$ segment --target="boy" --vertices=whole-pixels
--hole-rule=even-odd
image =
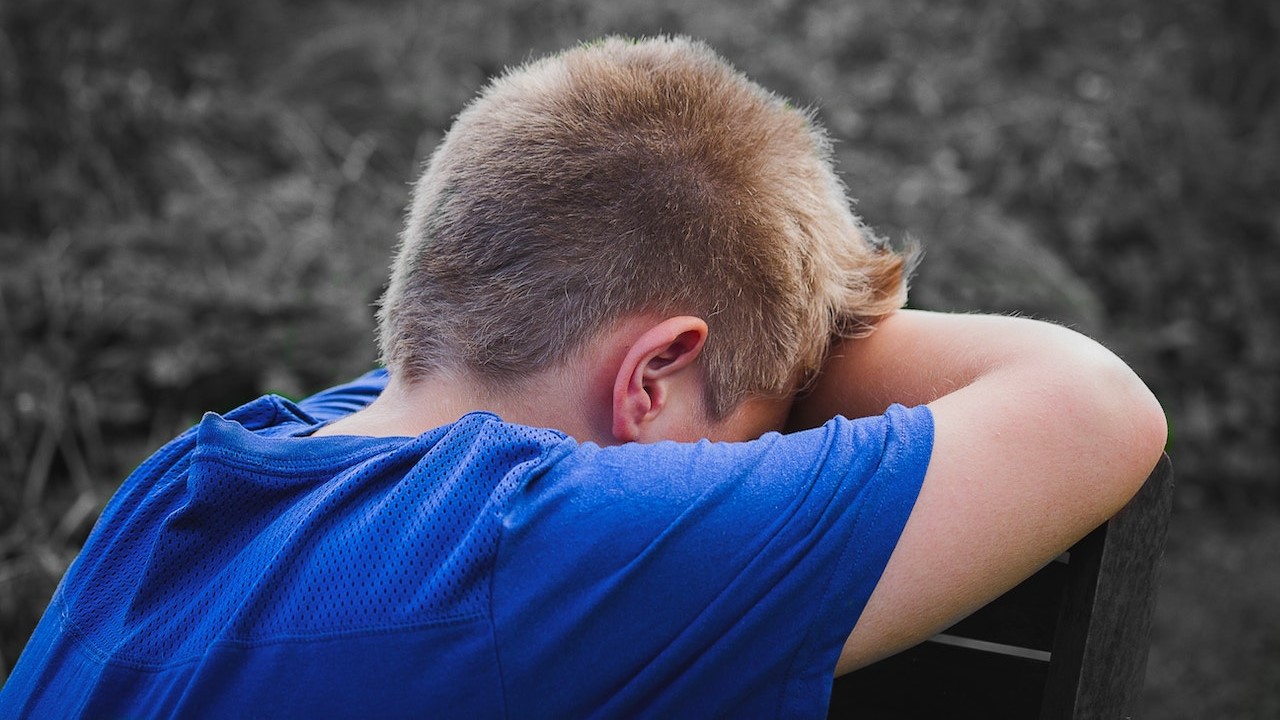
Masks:
[[[1029,320],[903,312],[905,262],[856,221],[830,166],[826,137],[807,117],[730,69],[704,46],[673,38],[631,43],[613,38],[533,63],[497,79],[459,117],[419,182],[379,319],[386,369],[300,404],[266,397],[221,417],[213,414],[151,458],[120,488],[64,580],[0,698],[3,716],[530,716],[815,716],[823,713],[833,677],[920,641],[1016,583],[1120,508],[1141,484],[1164,445],[1163,413],[1143,384],[1114,355],[1071,331]]]

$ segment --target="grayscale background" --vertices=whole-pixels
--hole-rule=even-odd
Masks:
[[[1067,323],[1106,341],[1146,377],[1168,410],[1178,487],[1149,663],[1147,718],[1280,718],[1280,28],[1280,4],[1263,0],[1026,0],[999,2],[868,0],[414,2],[410,0],[4,0],[0,5],[0,680],[11,668],[58,580],[118,482],[148,453],[209,410],[224,411],[267,391],[298,397],[357,374],[375,363],[371,302],[379,295],[412,178],[465,100],[502,67],[603,34],[683,33],[705,39],[750,76],[816,112],[835,137],[839,164],[861,216],[891,238],[917,237],[928,251],[912,292],[914,307],[1019,312]]]

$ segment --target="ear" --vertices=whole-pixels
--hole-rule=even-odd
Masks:
[[[699,355],[708,335],[707,325],[702,319],[690,316],[676,316],[662,321],[642,333],[632,344],[618,369],[613,392],[613,435],[620,443],[640,440],[646,425],[650,424],[666,410],[675,394],[675,386],[691,381],[692,365]]]

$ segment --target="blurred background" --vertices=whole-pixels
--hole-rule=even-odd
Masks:
[[[507,65],[607,33],[683,33],[705,39],[751,77],[815,111],[836,138],[838,162],[860,214],[890,238],[917,237],[927,249],[911,302],[915,307],[1019,312],[1067,323],[1106,341],[1147,377],[1169,413],[1177,493],[1149,664],[1146,716],[1156,718],[1276,718],[1280,705],[1280,271],[1280,4],[1263,0],[1020,0],[1000,3],[905,0],[618,1],[488,0],[483,2],[238,0],[4,0],[0,19],[0,680],[16,660],[53,589],[119,481],[146,455],[208,410],[225,411],[267,391],[298,397],[359,373],[375,362],[371,303],[379,295],[411,181],[455,114],[486,80]]]

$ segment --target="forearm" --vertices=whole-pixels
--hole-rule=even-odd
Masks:
[[[965,347],[954,353],[941,352],[940,345],[956,343],[958,333],[951,330],[930,336],[925,325],[938,325],[937,320],[928,314],[904,310],[888,317],[866,338],[836,341],[818,378],[793,408],[791,422],[794,429],[817,426],[835,415],[858,417],[879,414],[893,402],[911,406],[925,404],[971,381],[981,369],[974,358],[965,356]],[[945,318],[949,326],[960,325],[959,315]]]
[[[911,406],[929,403],[975,383],[1009,382],[1048,388],[1054,383],[1096,385],[1100,383],[1114,383],[1123,400],[1145,406],[1155,403],[1143,384],[1118,358],[1097,343],[1066,328],[1030,319],[987,315],[950,314],[903,310],[887,318],[869,337],[837,343],[814,386],[796,403],[791,416],[792,429],[815,426],[838,414],[855,417],[879,414],[893,402]]]

